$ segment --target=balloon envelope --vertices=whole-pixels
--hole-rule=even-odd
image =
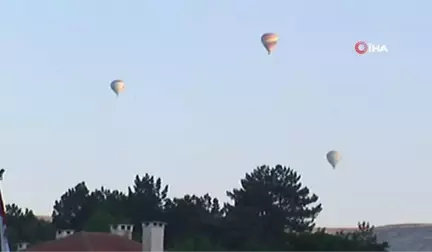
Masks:
[[[124,90],[125,86],[124,82],[121,80],[114,80],[113,82],[112,80],[110,87],[111,85],[111,88],[115,93],[117,96]]]
[[[334,150],[330,151],[329,151],[326,156],[328,161],[332,166],[334,168],[335,168],[341,159],[342,158],[340,153]]]
[[[267,50],[268,54],[271,54],[272,52],[275,48],[278,41],[278,35],[277,35],[274,33],[266,33],[262,35],[261,40],[262,43],[266,50]]]

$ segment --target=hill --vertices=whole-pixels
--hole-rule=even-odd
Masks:
[[[397,224],[387,225],[375,227],[375,231],[379,240],[382,241],[387,241],[390,245],[392,251],[432,251],[432,224],[424,223],[420,223],[418,224]],[[326,228],[327,233],[335,233],[339,231],[345,231],[347,232],[355,230],[357,228]]]

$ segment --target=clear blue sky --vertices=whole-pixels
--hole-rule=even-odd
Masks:
[[[318,220],[320,226],[351,226],[361,219],[377,224],[430,221],[432,147],[431,86],[431,1],[366,0],[359,2],[341,0],[313,1],[308,0],[252,1],[243,0],[193,1],[177,1],[41,0],[37,1],[13,0],[0,2],[0,87],[0,138],[1,166],[7,169],[4,190],[5,201],[34,209],[37,214],[50,214],[53,203],[67,189],[84,180],[91,189],[102,186],[126,190],[136,174],[150,173],[161,177],[170,187],[170,196],[180,196],[186,193],[210,193],[225,200],[225,190],[238,186],[245,173],[262,164],[284,164],[300,172],[305,185],[320,196],[324,209]],[[352,48],[357,40],[388,45],[389,53],[357,55]],[[276,32],[281,38],[274,55],[268,56],[260,43],[260,35],[265,32]],[[326,151],[337,149],[344,155],[338,170],[332,170],[325,159]],[[109,88],[110,81],[118,78],[126,81],[126,92],[117,100]]]

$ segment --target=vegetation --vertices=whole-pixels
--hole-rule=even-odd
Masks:
[[[300,183],[301,176],[290,168],[279,165],[273,167],[261,166],[248,173],[241,181],[241,186],[226,193],[232,202],[223,204],[208,194],[200,195],[186,195],[181,198],[168,198],[168,185],[163,184],[162,179],[146,174],[141,177],[137,175],[127,193],[103,188],[91,192],[83,181],[63,194],[54,204],[52,223],[37,219],[29,209],[22,210],[14,204],[7,206],[8,236],[11,244],[23,241],[33,244],[54,239],[55,229],[69,229],[90,231],[107,232],[110,224],[130,223],[138,227],[143,221],[159,220],[169,223],[166,229],[166,247],[171,251],[193,251],[198,250],[207,251],[248,250],[259,251],[263,250],[274,251],[293,250],[302,251],[385,251],[388,247],[386,243],[378,243],[373,232],[373,227],[365,222],[360,223],[358,231],[351,233],[326,234],[324,229],[316,231],[314,221],[322,209],[318,196],[310,192],[308,188]],[[141,229],[135,228],[133,238],[139,241]]]

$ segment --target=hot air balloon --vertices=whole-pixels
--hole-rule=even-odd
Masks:
[[[338,164],[341,159],[342,158],[340,153],[334,150],[330,151],[329,151],[326,156],[329,163],[332,165],[332,166],[334,170],[337,164]]]
[[[124,90],[125,86],[124,82],[121,80],[114,80],[113,82],[112,80],[110,87],[111,85],[111,88],[115,93],[117,96]]]
[[[266,33],[262,35],[261,40],[261,41],[263,45],[267,51],[269,55],[270,55],[275,48],[278,41],[278,37],[276,34],[272,33]]]

